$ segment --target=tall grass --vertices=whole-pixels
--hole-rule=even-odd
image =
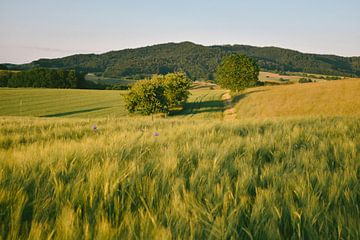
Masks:
[[[236,103],[235,109],[239,119],[252,118],[256,118],[260,119],[269,118],[300,117],[309,116],[313,117],[326,116],[360,116],[360,79],[353,79],[351,80],[329,81],[325,81],[313,83],[285,85],[281,86],[269,86],[254,88],[250,88],[234,98]]]
[[[220,121],[168,119],[156,119],[140,118],[135,121],[129,118],[88,120],[68,119],[0,118],[0,238],[9,239],[180,239],[360,239],[360,121],[356,118],[316,118],[285,120],[229,123]],[[97,124],[98,131],[92,131],[92,124]]]

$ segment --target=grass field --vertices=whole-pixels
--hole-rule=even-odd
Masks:
[[[0,88],[0,116],[25,116],[48,117],[78,117],[82,118],[99,117],[118,117],[128,115],[125,106],[123,95],[127,93],[126,91],[108,90],[85,90],[63,89],[20,89]],[[225,90],[212,90],[200,88],[192,90],[189,100],[184,111],[178,111],[172,113],[178,116],[194,117],[195,115],[202,118],[211,116],[217,118],[222,118],[222,110],[223,103],[220,99]]]
[[[325,79],[330,77],[330,78],[334,77],[335,78],[343,79],[343,77],[325,75],[317,74],[297,73],[296,72],[292,73],[290,72],[285,75],[279,74],[280,73],[266,72],[260,72],[259,75],[259,80],[263,82],[270,82],[283,84],[286,83],[298,83],[301,78],[305,78],[310,79],[314,82],[321,82]]]
[[[121,95],[124,91],[33,89],[0,89],[0,239],[360,239],[360,101],[359,97],[360,81],[354,80],[251,88],[233,98],[233,103],[222,100],[226,91],[201,85],[196,87],[184,109],[174,112],[167,118],[131,116],[126,113]],[[237,119],[226,120],[223,111],[233,105]],[[92,130],[95,123],[97,130]]]
[[[283,75],[275,73],[269,72],[260,72],[259,75],[259,80],[263,82],[270,82],[283,83],[279,80],[281,79],[284,79],[294,83],[298,82],[299,79],[303,77],[301,76],[295,76]]]
[[[298,84],[278,86],[261,87],[249,89],[242,94],[235,97],[236,106],[235,107],[238,119],[251,118],[296,117],[294,116],[360,116],[360,79],[354,79],[352,80],[326,81],[315,83]]]
[[[18,89],[0,88],[0,115],[7,116],[26,116],[49,117],[97,117],[112,116],[114,117],[123,116],[127,114],[124,107],[124,102],[120,91],[105,91],[64,89]]]
[[[231,124],[217,120],[163,119],[140,118],[130,122],[128,118],[110,119],[42,119],[36,118],[2,117],[0,121],[0,236],[4,239],[93,239],[291,239],[360,239],[360,119],[326,118],[270,121],[240,122]],[[94,123],[99,127],[97,133],[91,129]],[[155,130],[160,136],[154,136]]]

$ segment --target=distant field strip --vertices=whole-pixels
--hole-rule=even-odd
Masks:
[[[297,84],[289,85],[262,87],[247,89],[244,93],[237,96],[233,99],[237,103],[235,107],[237,114],[237,118],[241,119],[248,118],[261,118],[284,117],[313,116],[360,116],[360,79],[349,80],[327,81],[316,83]]]
[[[126,91],[106,90],[86,90],[64,89],[22,89],[0,88],[0,116],[24,116],[47,117],[78,117],[82,118],[97,117],[119,117],[128,115],[125,107],[125,103],[122,95],[126,94]],[[204,117],[222,117],[223,105],[221,97],[225,91],[221,90],[211,90],[197,89],[191,91],[191,95],[188,102],[183,110],[172,113],[177,116]]]

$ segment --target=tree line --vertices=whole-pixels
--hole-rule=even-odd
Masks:
[[[86,86],[86,82],[84,78],[84,74],[74,70],[52,69],[38,68],[22,71],[0,71],[0,87],[22,87],[45,88],[81,88]]]

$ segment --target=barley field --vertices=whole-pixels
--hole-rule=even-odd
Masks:
[[[270,118],[299,117],[308,116],[308,117],[321,116],[360,116],[360,79],[352,79],[350,80],[325,81],[314,83],[295,84],[291,85],[273,86],[250,88],[234,97],[234,103],[238,119],[255,118],[259,119]]]
[[[360,239],[360,118],[311,118],[286,120],[229,122],[171,118],[165,119],[138,118],[130,122],[128,118],[84,119],[46,119],[19,117],[0,117],[0,238],[6,239],[214,239]],[[93,129],[95,123],[98,129]]]
[[[226,91],[201,87],[191,90],[192,94],[184,109],[174,111],[168,117],[128,115],[125,110],[121,91],[62,90],[52,89],[0,89],[0,239],[360,239],[360,119],[357,93],[360,86],[357,80],[252,88],[234,96],[232,103],[222,100]],[[232,107],[237,118],[226,120],[224,110]]]

